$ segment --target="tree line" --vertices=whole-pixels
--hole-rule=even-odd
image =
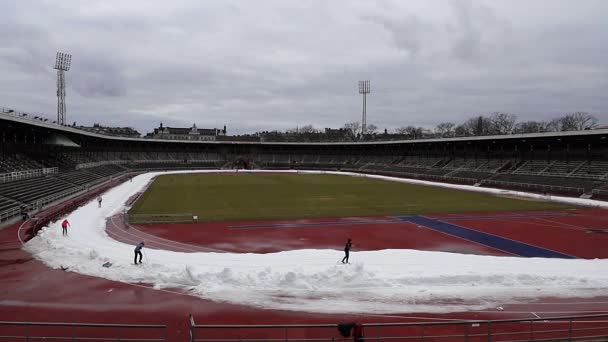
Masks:
[[[394,134],[410,139],[450,137],[459,137],[516,134],[568,131],[575,131],[592,129],[598,127],[598,119],[594,116],[586,112],[575,112],[547,121],[517,121],[517,116],[513,114],[499,112],[495,112],[488,115],[482,115],[470,118],[460,124],[456,124],[452,122],[443,122],[439,124],[433,129],[410,125],[400,127],[394,130]],[[347,123],[343,127],[354,132],[359,128],[358,123]],[[378,134],[376,126],[372,125],[375,130],[368,130],[367,134]]]
[[[594,116],[586,112],[575,112],[547,121],[518,121],[516,115],[502,112],[495,112],[489,114],[472,117],[459,124],[451,122],[442,122],[432,129],[411,125],[399,127],[393,130],[385,129],[381,130],[374,124],[367,125],[365,134],[362,134],[362,127],[359,121],[345,123],[342,128],[319,130],[311,124],[290,129],[283,132],[274,131],[270,132],[257,132],[256,136],[264,137],[266,141],[346,141],[369,140],[387,140],[460,137],[496,135],[535,133],[586,130],[596,128],[599,120]]]

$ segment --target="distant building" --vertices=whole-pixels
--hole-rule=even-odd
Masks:
[[[142,135],[136,130],[130,127],[111,127],[103,126],[97,123],[92,126],[76,126],[75,122],[72,127],[89,132],[107,135],[124,137],[137,138]]]
[[[153,132],[147,134],[144,138],[155,139],[180,140],[201,141],[215,141],[220,136],[226,136],[226,126],[222,129],[215,128],[211,129],[205,129],[197,128],[195,123],[191,128],[186,128],[164,127],[161,121],[159,128],[155,128]]]

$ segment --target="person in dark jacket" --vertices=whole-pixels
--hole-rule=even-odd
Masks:
[[[141,251],[144,246],[144,242],[140,242],[135,248],[134,253],[135,251],[134,262],[136,264],[138,264],[137,258],[139,255],[139,263],[142,263],[143,256]]]
[[[344,258],[342,259],[342,263],[348,263],[349,259],[349,254],[350,250],[352,247],[352,242],[350,238],[346,242],[344,250],[345,254]]]
[[[25,221],[29,219],[30,218],[27,210],[27,206],[21,206],[20,213],[22,217],[22,220]]]
[[[341,323],[337,326],[341,336],[344,337],[350,337],[352,332],[353,338],[353,342],[364,342],[363,327],[360,323],[353,322],[351,323]]]

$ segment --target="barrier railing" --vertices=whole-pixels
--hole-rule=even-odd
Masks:
[[[192,223],[198,221],[198,216],[191,213],[162,214],[130,214],[126,211],[124,217],[125,222],[132,224],[164,223]]]
[[[608,337],[608,314],[594,315],[521,319],[493,320],[470,320],[442,322],[382,323],[370,323],[362,324],[364,337],[355,339],[355,342],[372,341],[391,341],[395,340],[412,341],[486,341],[567,341],[582,340],[605,341]],[[353,337],[345,338],[340,335],[337,328],[339,324],[304,324],[282,325],[200,325],[195,323],[193,317],[189,316],[190,342],[285,341],[301,342],[312,341],[352,341]]]
[[[108,165],[126,164],[130,161],[126,160],[110,160],[108,161],[101,161],[95,162],[81,163],[76,165],[74,169],[82,169],[91,168],[99,166]]]
[[[460,177],[456,177],[441,175],[437,175],[417,173],[410,172],[404,171],[380,170],[374,170],[368,169],[362,170],[354,169],[354,172],[362,172],[374,174],[378,174],[390,176],[403,177],[425,180],[437,181],[444,182],[462,184],[475,184],[478,180],[474,178]]]
[[[53,194],[31,202],[29,206],[31,210],[35,210],[40,209],[46,205],[54,202],[60,199],[85,190],[88,189],[88,186],[75,186],[75,187]]]
[[[34,121],[38,121],[51,123],[56,124],[52,119],[46,118],[46,114],[44,114],[33,112],[24,112],[16,110],[6,107],[0,107],[0,114],[16,117],[28,119]]]
[[[0,321],[0,340],[21,340],[25,341],[38,340],[69,340],[73,341],[82,340],[109,341],[127,341],[156,342],[167,341],[167,336],[166,325],[122,324],[77,323],[43,322],[22,322]]]
[[[594,195],[592,196],[597,196],[603,198],[608,198],[608,190],[596,189],[597,190],[593,190],[592,194]]]
[[[537,192],[560,193],[571,193],[582,194],[585,192],[585,188],[575,187],[569,187],[548,185],[529,183],[514,182],[493,180],[482,180],[481,183],[483,185],[496,185],[500,187],[505,187],[512,188],[521,189],[529,191],[532,190]]]
[[[29,170],[15,171],[13,172],[0,174],[0,183],[2,183],[17,180],[30,178],[39,176],[44,175],[56,173],[58,172],[58,167],[53,167],[51,168],[33,169]]]
[[[0,212],[0,222],[3,222],[12,218],[19,215],[21,211],[19,207],[16,207]]]

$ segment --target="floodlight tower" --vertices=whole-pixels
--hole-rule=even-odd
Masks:
[[[67,108],[66,109],[65,98],[66,93],[65,88],[65,71],[69,71],[71,63],[71,54],[61,53],[63,52],[57,52],[56,57],[56,63],[54,69],[58,70],[57,71],[57,95],[58,99],[57,116],[57,124],[65,125]]]
[[[359,94],[363,94],[363,103],[361,128],[362,130],[362,136],[365,135],[366,131],[366,95],[370,93],[370,80],[365,80],[363,81],[359,81],[358,85],[359,87]]]

